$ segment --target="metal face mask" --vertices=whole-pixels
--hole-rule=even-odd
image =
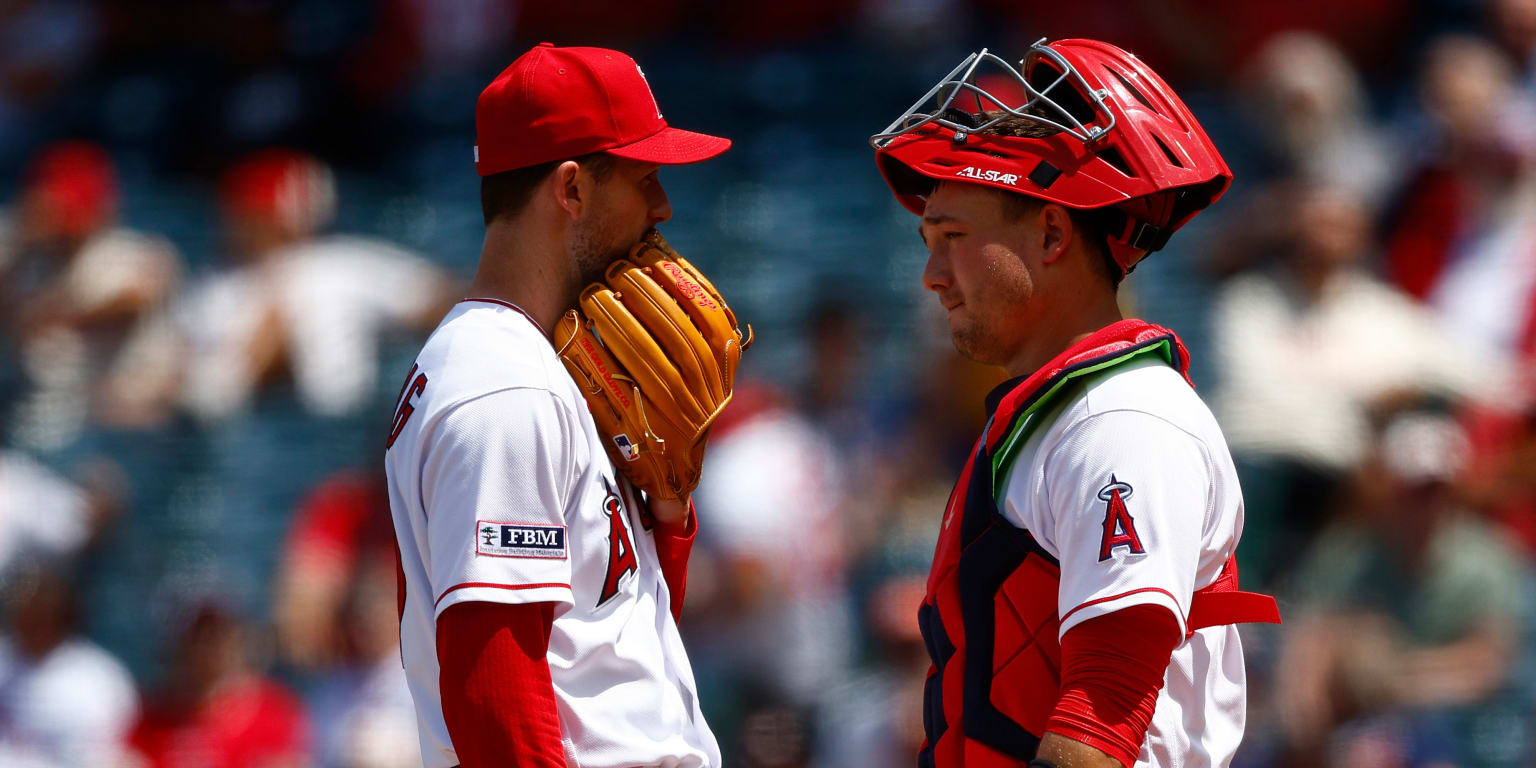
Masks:
[[[1048,44],[1041,40],[1015,66],[984,49],[969,56],[881,132],[870,137],[883,176],[903,206],[920,215],[933,186],[943,180],[981,184],[1082,210],[1104,209],[1111,254],[1126,272],[1148,253],[1162,248],[1172,233],[1219,197],[1230,184],[1231,173],[1194,116],[1160,77],[1136,57],[1112,45],[1093,40],[1063,40]]]
[[[1114,127],[1116,117],[1103,103],[1108,91],[1092,89],[1072,66],[1042,39],[1033,44],[1017,68],[985,48],[970,55],[891,124],[868,140],[875,149],[883,149],[895,139],[929,124],[936,124],[954,132],[954,141],[962,144],[970,133],[984,130],[1011,116],[1042,123],[1067,133],[1086,143],[1101,137]],[[1082,94],[1087,94],[1093,108],[1090,114],[1075,114],[1051,98],[1070,78],[1075,102],[1082,102]],[[1038,89],[1020,73],[1031,71],[1033,59],[1046,57],[1058,74]],[[991,93],[981,84],[994,72],[993,82],[1011,90],[1021,89],[1028,98],[1024,103],[1010,107],[1012,99]],[[1000,113],[983,121],[957,121],[959,115],[980,115],[991,110]],[[937,104],[927,111],[923,108],[931,103]]]

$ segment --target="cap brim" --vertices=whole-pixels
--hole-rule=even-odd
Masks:
[[[674,128],[669,126],[646,138],[620,147],[606,150],[608,154],[638,161],[670,165],[695,163],[715,157],[727,150],[732,144],[731,140],[710,135]]]

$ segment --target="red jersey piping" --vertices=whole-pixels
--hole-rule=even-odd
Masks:
[[[1060,623],[1065,624],[1068,618],[1083,608],[1102,603],[1115,600],[1143,592],[1159,592],[1169,597],[1177,610],[1179,620],[1181,624],[1187,622],[1177,599],[1169,591],[1155,587],[1146,587],[1131,590],[1118,594],[1090,600],[1080,604],[1062,616]]]
[[[517,585],[509,585],[493,583],[475,582],[466,582],[451,587],[443,592],[434,603],[434,608],[450,593],[457,590],[467,588],[492,588],[510,590],[521,590],[547,588],[559,588],[570,589],[570,585],[565,583],[541,583]]]
[[[521,314],[531,322],[547,339],[551,336],[536,319],[532,315],[522,308],[509,302],[499,299],[483,297],[466,297],[458,303],[473,302],[480,302],[496,304],[516,311]]]

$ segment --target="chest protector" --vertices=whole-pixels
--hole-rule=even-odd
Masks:
[[[1000,513],[1004,475],[1017,450],[1087,378],[1151,355],[1187,376],[1187,352],[1172,331],[1137,320],[1123,320],[1088,336],[1029,377],[1004,384],[989,397],[990,418],[985,433],[970,456],[948,502],[919,617],[921,630],[932,664],[924,690],[925,742],[918,759],[919,768],[987,768],[1022,765],[1034,757],[1047,721],[1059,698],[1060,678],[1057,602],[1060,579],[1059,563],[1027,531],[1012,524]],[[1276,602],[1268,596],[1238,591],[1236,561],[1229,558],[1218,580],[1194,593],[1186,624],[1189,631],[1229,623],[1280,621]]]

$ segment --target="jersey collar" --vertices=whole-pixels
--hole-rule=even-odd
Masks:
[[[489,303],[512,309],[519,313],[532,323],[547,340],[551,338],[550,335],[536,319],[528,312],[522,308],[512,303],[498,299],[486,297],[466,297],[458,303],[478,302]]]

